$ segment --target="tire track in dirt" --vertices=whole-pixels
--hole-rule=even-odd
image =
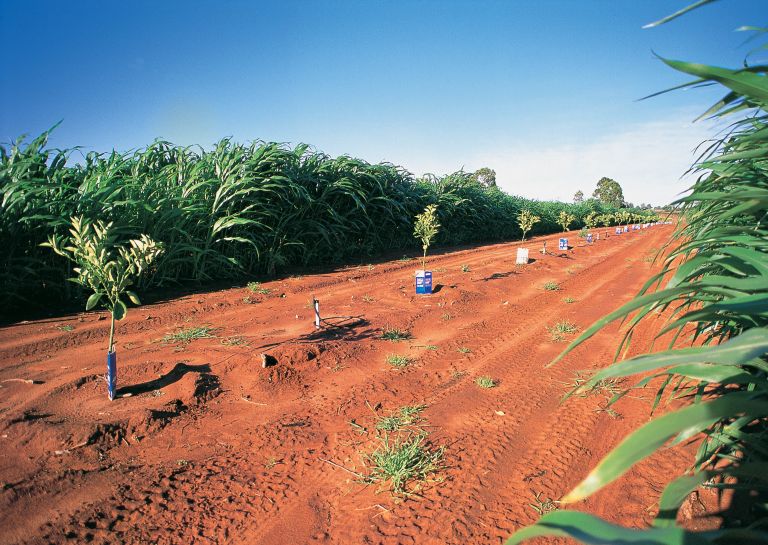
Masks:
[[[484,505],[487,509],[493,498],[487,494],[489,483],[493,482],[495,487],[508,483],[499,480],[499,474],[507,471],[527,448],[531,438],[542,425],[550,411],[556,409],[563,387],[557,388],[557,382],[567,378],[563,369],[542,370],[540,362],[533,363],[526,356],[530,351],[526,346],[536,345],[536,332],[521,336],[519,330],[514,330],[496,340],[493,355],[479,354],[478,361],[473,368],[476,374],[481,371],[501,373],[508,361],[529,363],[523,367],[516,366],[520,373],[508,384],[499,387],[499,396],[513,403],[512,407],[489,396],[478,401],[470,390],[473,384],[463,384],[463,392],[452,392],[449,411],[442,411],[436,405],[432,412],[448,413],[447,422],[458,422],[467,430],[466,437],[458,440],[460,444],[472,443],[470,436],[487,427],[488,420],[493,418],[494,407],[504,407],[503,427],[491,425],[483,444],[464,451],[460,459],[472,463],[474,480],[456,479],[442,486],[440,495],[451,498],[451,502],[444,502],[434,511],[441,514],[432,527],[442,529],[444,533],[433,536],[435,543],[446,540],[468,540],[470,536],[493,542],[500,541],[513,530],[515,521],[521,518],[520,508],[513,514],[506,505],[502,517],[496,517],[495,533],[482,528],[483,521],[478,519],[475,506]],[[589,429],[583,417],[569,419],[570,429],[565,424],[556,431],[566,430],[571,434],[579,434]],[[602,287],[614,283],[622,271],[612,267],[602,278],[599,286],[592,286],[592,292],[599,292]],[[529,315],[529,320],[540,321],[552,318],[556,311]],[[554,452],[563,468],[568,466],[569,458],[566,453]],[[610,301],[595,300],[596,305],[601,308],[611,307]],[[555,429],[545,429],[538,437],[545,437]],[[524,497],[525,487],[518,487],[518,497]],[[422,534],[419,542],[433,543]],[[606,357],[611,349],[606,347],[600,356]],[[450,413],[461,414],[461,419],[450,418]],[[477,523],[475,528],[469,527],[468,520]],[[547,384],[546,388],[537,387],[539,383]],[[464,393],[466,400],[456,399]],[[382,528],[377,528],[377,533],[385,533]],[[514,471],[506,475],[518,476]],[[457,519],[465,522],[458,525]],[[605,293],[603,299],[611,297]],[[445,533],[449,527],[452,533]],[[548,308],[542,305],[537,308]]]

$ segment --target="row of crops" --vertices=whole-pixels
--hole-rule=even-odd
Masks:
[[[633,543],[651,545],[730,543],[737,544],[768,543],[768,225],[768,66],[751,64],[746,59],[744,68],[735,70],[677,61],[663,61],[695,79],[683,87],[722,85],[727,94],[706,113],[728,123],[728,129],[709,144],[706,153],[694,168],[700,176],[686,197],[677,202],[682,218],[661,269],[645,286],[636,299],[596,323],[569,347],[568,352],[614,320],[625,320],[625,334],[618,353],[627,346],[636,327],[644,321],[667,317],[659,336],[666,334],[667,350],[619,362],[597,372],[582,388],[588,390],[605,380],[635,380],[612,403],[638,388],[655,393],[652,413],[669,401],[676,410],[666,411],[625,439],[579,484],[561,500],[566,504],[577,503],[620,477],[636,463],[665,446],[691,442],[697,446],[689,471],[680,476],[661,475],[668,483],[660,498],[652,529],[627,529],[575,510],[557,510],[542,517],[537,523],[516,533],[507,543],[511,545],[535,536],[569,536],[585,543]],[[722,494],[721,529],[702,532],[687,531],[679,526],[681,506],[702,486]],[[742,27],[765,37],[768,28]],[[688,11],[683,10],[660,23]],[[690,9],[708,2],[697,2]]]
[[[604,225],[631,219],[624,209],[615,217],[615,210],[593,199],[577,204],[531,201],[482,184],[463,171],[442,177],[426,176],[420,179],[392,164],[372,164],[345,156],[333,158],[302,145],[292,148],[281,144],[257,142],[245,145],[224,138],[211,150],[176,146],[161,140],[133,153],[89,153],[76,162],[78,150],[50,150],[47,132],[27,144],[22,140],[2,149],[0,221],[0,284],[10,287],[0,294],[0,304],[5,310],[44,304],[48,307],[74,302],[84,296],[79,287],[64,280],[73,276],[67,261],[41,245],[52,235],[67,235],[73,217],[114,223],[113,230],[126,240],[146,235],[164,248],[162,253],[140,280],[140,289],[270,275],[293,266],[339,263],[416,247],[412,219],[428,205],[436,203],[442,228],[436,244],[458,244],[516,239],[523,235],[516,217],[525,208],[540,218],[530,233],[537,234],[559,231],[558,216],[563,210],[574,217],[573,229],[598,218]]]

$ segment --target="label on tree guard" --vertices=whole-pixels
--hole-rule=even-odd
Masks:
[[[106,376],[108,388],[108,395],[110,400],[114,400],[116,389],[117,374],[116,363],[116,352],[114,351],[112,352],[108,352],[107,357],[107,374]]]
[[[525,248],[517,248],[516,264],[528,264],[529,260],[529,249]]]
[[[566,238],[560,238],[559,241],[559,250],[568,250],[568,239]]]
[[[418,270],[416,272],[416,294],[432,294],[432,271]]]
[[[586,240],[588,244],[592,244],[593,242],[593,236],[590,232],[586,237]]]

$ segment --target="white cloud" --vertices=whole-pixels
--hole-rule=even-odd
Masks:
[[[471,161],[471,171],[484,165],[496,169],[499,186],[509,193],[534,198],[570,201],[579,188],[589,197],[601,177],[606,176],[618,180],[624,191],[625,199],[636,204],[641,203],[665,204],[673,200],[691,184],[691,176],[680,179],[696,158],[695,148],[714,133],[713,125],[704,122],[690,123],[695,116],[685,111],[671,120],[652,121],[631,126],[596,140],[549,147],[534,147],[524,144],[506,146],[502,149],[476,155]]]

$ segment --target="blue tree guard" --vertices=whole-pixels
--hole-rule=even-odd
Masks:
[[[117,378],[116,357],[116,352],[112,351],[107,353],[107,373],[106,377],[108,386],[108,391],[109,399],[113,400],[115,396]]]
[[[559,250],[563,250],[567,251],[568,249],[568,239],[566,238],[560,238],[559,241]]]
[[[593,242],[593,237],[592,233],[588,233],[586,237],[586,240],[588,244],[592,244]]]

